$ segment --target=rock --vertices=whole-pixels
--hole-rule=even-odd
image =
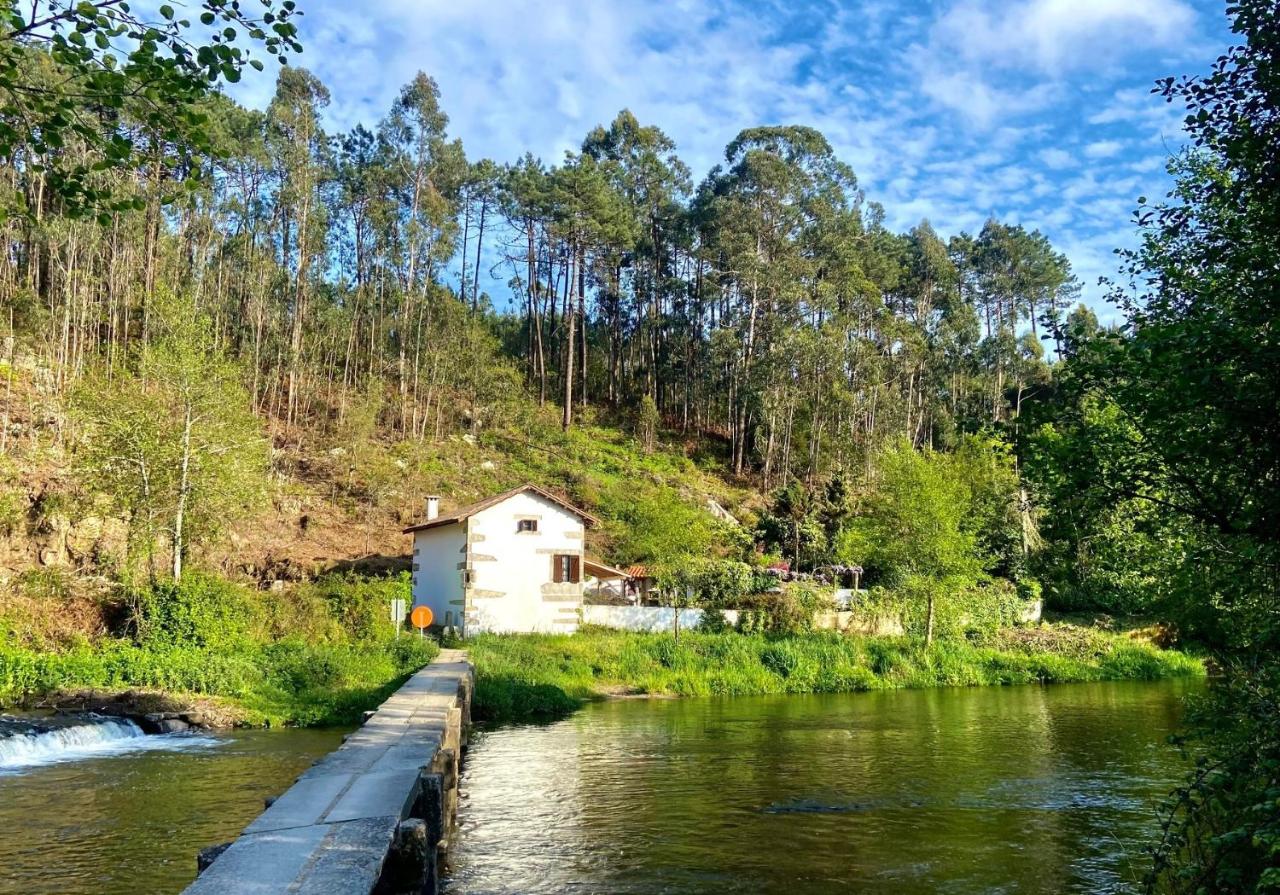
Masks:
[[[717,519],[738,528],[740,524],[737,519],[715,500],[709,498],[706,503],[707,510]]]
[[[274,593],[280,593],[284,591],[285,587],[285,581],[277,579],[271,582],[270,581],[269,590]]]
[[[469,433],[462,436],[462,440],[469,445],[473,446],[478,442],[475,436]]]
[[[160,721],[158,725],[158,733],[163,734],[182,732],[186,731],[190,729],[190,725],[179,719],[174,718]]]
[[[480,468],[487,471],[495,469],[496,467],[495,462],[487,460],[480,464]]]
[[[202,873],[224,852],[233,844],[229,842],[215,845],[200,849],[197,855],[197,874]]]

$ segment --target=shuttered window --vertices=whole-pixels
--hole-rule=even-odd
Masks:
[[[553,555],[553,568],[552,579],[554,583],[577,583],[581,581],[580,558],[574,555],[562,554]]]

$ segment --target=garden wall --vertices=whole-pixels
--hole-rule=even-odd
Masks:
[[[650,632],[672,631],[676,609],[669,607],[593,605],[583,605],[583,623],[633,631]],[[682,629],[696,628],[702,621],[704,610],[699,608],[681,609],[679,623]],[[728,625],[737,625],[738,611],[726,609],[723,613]]]

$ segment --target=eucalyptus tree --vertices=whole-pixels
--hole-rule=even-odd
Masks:
[[[721,325],[735,329],[740,346],[727,361],[731,372],[729,420],[735,474],[744,472],[759,422],[761,384],[756,363],[783,332],[803,321],[824,271],[817,251],[822,230],[859,202],[853,170],[838,160],[826,138],[811,128],[792,126],[747,129],[726,147],[725,164],[711,170],[705,191],[712,222],[707,249],[714,258],[715,279],[722,296]]]
[[[631,295],[630,313],[637,328],[631,335],[643,341],[644,392],[659,400],[659,349],[662,339],[664,309],[684,285],[677,280],[677,243],[685,217],[684,203],[691,189],[690,170],[677,156],[675,143],[659,127],[642,125],[630,110],[623,109],[607,128],[596,126],[583,141],[582,152],[602,163],[625,206],[625,219],[619,223],[616,250],[606,256],[608,267],[601,271],[606,299],[606,324],[609,333],[608,392],[610,400],[617,400],[622,387],[622,344],[624,336],[624,278]]]
[[[272,101],[267,109],[268,143],[272,158],[275,192],[273,198],[280,268],[291,275],[282,297],[289,332],[284,374],[285,383],[283,416],[292,423],[303,409],[300,405],[304,361],[304,344],[313,266],[326,253],[329,218],[320,193],[325,182],[333,175],[329,140],[321,125],[321,113],[331,100],[328,89],[307,70],[290,66],[281,70]]]
[[[396,364],[402,431],[413,431],[418,424],[416,401],[419,379],[427,290],[454,252],[457,226],[456,213],[459,191],[466,175],[466,163],[460,141],[447,141],[448,116],[440,109],[438,84],[421,71],[402,90],[380,128],[380,136],[388,150],[400,212],[393,243],[396,267],[399,275],[399,314],[395,332],[397,349]]]

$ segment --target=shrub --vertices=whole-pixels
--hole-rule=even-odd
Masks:
[[[175,647],[210,647],[235,648],[247,641],[254,621],[254,603],[243,587],[204,573],[190,573],[177,582],[157,583],[135,594],[137,639],[141,645],[160,648]]]
[[[783,586],[780,591],[754,594],[740,601],[739,629],[743,634],[762,633],[780,635],[803,633],[812,630],[814,613],[821,605],[823,598],[821,591],[814,587],[798,583]]]
[[[302,586],[299,590],[310,590],[320,595],[327,602],[330,614],[347,634],[354,639],[374,641],[394,638],[397,630],[390,620],[389,612],[392,600],[398,598],[411,603],[411,587],[408,572],[394,577],[364,578],[352,573],[323,577],[313,584]]]

